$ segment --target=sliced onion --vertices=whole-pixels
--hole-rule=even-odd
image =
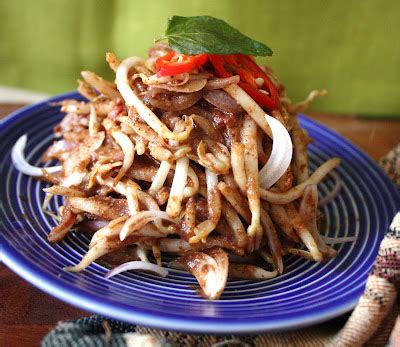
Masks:
[[[322,207],[331,202],[337,196],[340,191],[342,187],[342,182],[338,174],[334,172],[331,172],[330,174],[334,180],[335,184],[334,187],[331,192],[329,192],[326,196],[319,200],[318,205],[318,207]]]
[[[162,277],[166,277],[168,274],[168,270],[157,265],[150,263],[142,261],[130,261],[132,262],[127,262],[116,267],[110,271],[105,274],[105,278],[109,278],[118,274],[125,271],[132,270],[141,270],[151,272],[156,274]]]
[[[25,134],[20,137],[15,144],[12,149],[11,155],[12,161],[15,167],[21,172],[27,175],[37,177],[45,176],[44,175],[42,170],[45,169],[49,173],[53,173],[58,172],[62,170],[62,166],[58,166],[46,167],[42,168],[33,166],[28,163],[25,158],[24,154],[24,150],[26,146],[27,140],[27,135]]]
[[[198,79],[196,80],[191,80],[186,83],[182,85],[170,84],[158,84],[157,87],[160,88],[175,92],[186,93],[193,93],[203,89],[207,82],[207,80],[205,79]]]
[[[236,84],[240,81],[240,77],[237,75],[225,78],[220,78],[212,79],[208,80],[204,88],[204,90],[210,90],[221,89],[227,86],[232,84]]]
[[[184,110],[194,105],[198,101],[200,100],[203,95],[203,91],[188,94],[171,92],[156,88],[151,88],[146,94],[145,101],[147,101],[154,107],[167,111],[179,111]]]
[[[203,97],[204,99],[221,110],[227,112],[235,114],[239,114],[239,113],[243,112],[243,108],[237,103],[235,99],[230,96],[229,94],[222,90],[213,90],[206,92]]]
[[[292,158],[293,150],[292,142],[289,134],[284,125],[274,118],[268,115],[265,115],[267,121],[271,129],[273,138],[273,142],[271,154],[267,162],[259,172],[260,182],[260,186],[265,189],[270,187],[279,180],[280,177],[285,173],[289,166]]]

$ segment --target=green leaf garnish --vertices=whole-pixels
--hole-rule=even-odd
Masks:
[[[264,44],[254,40],[243,34],[222,20],[209,16],[195,16],[191,17],[173,16],[168,19],[168,26],[164,38],[168,39],[168,43],[174,51],[184,54],[192,55],[205,53],[212,54],[243,54],[257,56],[269,56],[273,53],[271,49]]]

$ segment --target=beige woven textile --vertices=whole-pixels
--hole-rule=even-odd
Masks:
[[[173,346],[218,347],[252,346],[256,347],[263,346],[286,346],[307,347],[332,346],[336,347],[377,346],[400,346],[400,330],[399,305],[396,301],[397,293],[400,283],[400,211],[396,216],[381,244],[378,256],[366,284],[365,290],[356,307],[348,319],[348,315],[337,318],[328,322],[304,329],[288,332],[264,334],[256,336],[223,336],[195,335],[176,333],[141,327],[137,327],[135,332],[144,335],[149,335],[166,340]],[[379,162],[390,178],[400,187],[400,144]],[[397,317],[397,322],[395,330],[394,328]]]

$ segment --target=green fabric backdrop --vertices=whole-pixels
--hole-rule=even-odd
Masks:
[[[207,14],[222,18],[249,36],[266,43],[275,51],[273,57],[262,60],[274,68],[277,74],[286,85],[289,95],[294,100],[302,99],[313,88],[327,88],[330,96],[316,102],[312,108],[320,110],[375,115],[400,115],[400,90],[399,86],[400,68],[400,1],[392,0],[283,1],[241,0],[198,0],[194,1],[162,0],[135,1],[123,0],[110,1],[88,0],[84,1],[74,0],[53,1],[49,0],[23,1],[1,0],[0,5],[0,85],[18,86],[53,93],[57,93],[74,89],[80,70],[88,69],[111,77],[104,60],[105,52],[111,50],[121,57],[144,54],[154,38],[160,36],[165,30],[167,17],[171,15],[194,15]]]

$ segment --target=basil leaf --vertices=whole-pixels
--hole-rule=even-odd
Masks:
[[[195,16],[191,17],[173,16],[168,19],[168,25],[165,36],[168,40],[169,44],[174,51],[184,54],[192,55],[205,53],[212,54],[243,54],[257,56],[268,56],[273,54],[272,50],[262,43],[254,40],[246,36],[222,20],[209,16]]]

